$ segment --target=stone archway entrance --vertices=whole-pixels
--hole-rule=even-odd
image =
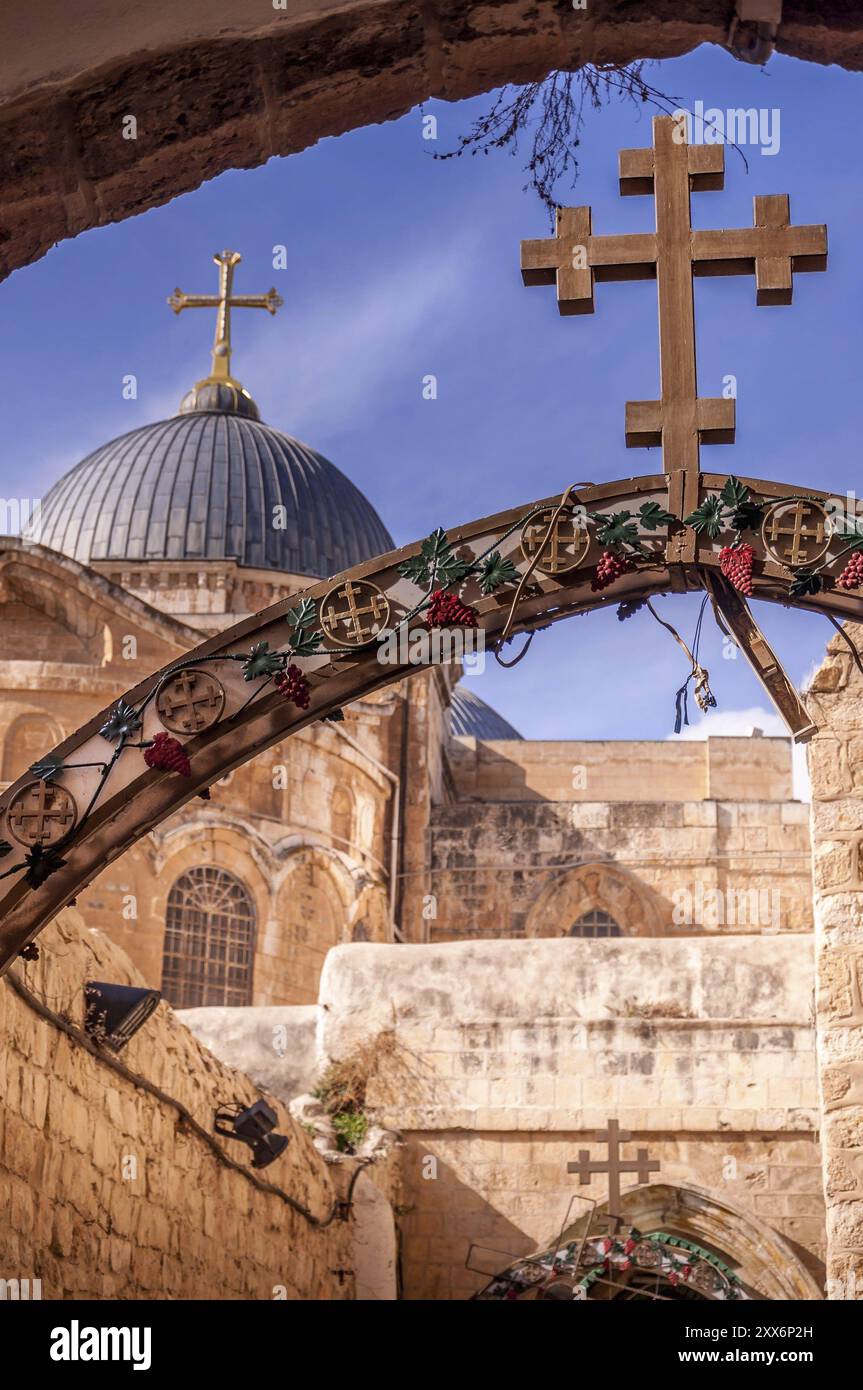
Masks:
[[[554,1245],[512,1265],[493,1278],[476,1297],[481,1300],[552,1300],[647,1301],[694,1300],[724,1301],[821,1299],[822,1295],[814,1279],[788,1242],[756,1217],[702,1189],[656,1183],[628,1190],[621,1198],[622,1223],[618,1234],[606,1234],[608,1210],[607,1202],[565,1229]]]

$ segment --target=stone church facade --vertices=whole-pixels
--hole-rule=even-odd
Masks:
[[[368,1080],[369,1115],[401,1136],[401,1288],[407,1297],[470,1297],[485,1280],[469,1257],[475,1244],[518,1257],[550,1240],[564,1220],[606,1200],[603,1179],[575,1186],[566,1163],[612,1115],[661,1165],[659,1179],[625,1195],[634,1220],[661,1209],[686,1233],[740,1264],[757,1297],[822,1297],[828,1229],[849,1250],[843,1268],[853,1280],[863,1242],[841,1199],[858,1184],[859,963],[842,921],[857,904],[856,734],[823,733],[815,743],[815,895],[809,807],[793,797],[790,742],[756,736],[676,743],[526,741],[444,666],[416,674],[238,767],[95,878],[75,904],[82,924],[104,934],[224,1060],[258,1080],[274,1017],[307,1063],[280,1097],[312,1087],[325,1065],[385,1035],[394,1042]],[[0,783],[6,784],[135,681],[243,615],[393,545],[381,519],[348,479],[313,450],[261,423],[251,397],[199,382],[173,418],[114,440],[68,472],[44,499],[38,534],[0,540]],[[844,652],[832,655],[814,684],[829,730],[842,725],[855,676]],[[820,1081],[813,1010],[816,912],[830,945],[822,966],[835,1021]],[[824,1174],[838,1199],[825,1217]]]

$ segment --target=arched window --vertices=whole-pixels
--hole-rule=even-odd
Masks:
[[[583,913],[571,927],[568,934],[572,936],[587,937],[613,937],[622,936],[620,926],[612,916],[603,910],[596,909]]]
[[[251,1005],[255,932],[255,910],[250,894],[239,880],[224,870],[214,867],[196,867],[186,872],[175,882],[168,896],[163,963],[162,990],[167,1000],[176,1008],[218,1005]]]

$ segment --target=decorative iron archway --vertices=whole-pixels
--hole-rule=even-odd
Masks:
[[[355,700],[451,654],[451,645],[437,639],[453,629],[478,628],[489,645],[612,602],[627,610],[658,593],[707,590],[720,622],[734,635],[797,738],[809,737],[814,725],[748,610],[747,595],[841,617],[860,618],[863,532],[844,519],[844,505],[819,490],[701,471],[699,446],[733,439],[735,402],[698,397],[695,363],[693,276],[753,272],[760,304],[790,303],[794,272],[825,268],[826,229],[792,226],[787,197],[756,198],[753,228],[718,232],[692,230],[689,193],[722,186],[722,146],[690,146],[674,118],[656,119],[653,148],[620,153],[621,191],[655,196],[656,233],[594,236],[589,208],[560,210],[556,238],[523,243],[523,275],[527,284],[556,283],[561,313],[592,312],[595,283],[612,278],[657,280],[661,350],[661,399],[627,405],[626,440],[631,447],[660,444],[664,472],[612,482],[572,485],[563,493],[423,540],[315,585],[211,638],[144,681],[41,759],[0,798],[0,971],[87,882],[149,830],[210,784],[274,743]],[[692,658],[693,672],[704,696],[706,677]]]
[[[434,536],[319,584],[240,623],[144,680],[50,751],[0,797],[0,971],[94,876],[152,828],[218,779],[290,734],[337,713],[342,706],[432,664],[435,621],[450,621],[435,594],[458,595],[490,647],[507,635],[525,634],[572,615],[661,594],[709,588],[756,636],[753,659],[781,708],[800,724],[800,704],[742,601],[720,573],[719,551],[728,534],[693,533],[694,557],[682,562],[671,558],[689,528],[673,516],[658,539],[639,524],[645,507],[669,508],[670,479],[661,474],[577,489],[567,502],[586,509],[588,544],[576,567],[563,573],[531,568],[531,528],[548,526],[561,501],[554,497]],[[859,620],[863,607],[857,595],[835,586],[847,544],[835,535],[821,563],[820,592],[789,595],[790,569],[771,556],[753,532],[757,553],[751,584],[758,599]],[[602,533],[620,509],[632,511],[642,553],[632,553],[632,566],[601,592],[592,584],[604,548]],[[174,718],[177,697],[197,697],[204,724],[192,735],[169,734],[162,717]],[[415,665],[406,659],[407,643],[381,641],[386,619],[390,631],[420,634],[429,645],[429,661]],[[740,479],[754,507],[798,495],[794,487]],[[726,475],[704,474],[699,478],[699,505],[718,499],[730,483]],[[807,493],[826,507],[827,493]]]

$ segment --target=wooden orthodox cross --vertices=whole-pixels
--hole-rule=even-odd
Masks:
[[[788,195],[755,196],[753,228],[699,232],[691,226],[690,190],[722,188],[724,173],[724,151],[721,145],[688,146],[683,125],[674,117],[656,117],[653,122],[654,148],[620,151],[619,159],[621,194],[654,193],[656,233],[593,236],[590,207],[558,209],[556,238],[522,242],[522,277],[526,285],[556,283],[560,314],[593,313],[595,281],[656,278],[658,287],[660,358],[660,400],[626,403],[626,443],[631,447],[661,445],[665,472],[697,479],[700,443],[734,442],[735,408],[733,399],[699,397],[697,392],[693,276],[755,273],[757,304],[790,304],[793,271],[825,269],[827,246],[825,226],[791,226]]]
[[[638,1148],[635,1160],[623,1160],[620,1153],[620,1144],[630,1141],[630,1132],[620,1130],[617,1120],[609,1119],[605,1130],[596,1132],[596,1142],[608,1146],[608,1156],[606,1160],[591,1160],[589,1150],[580,1150],[578,1160],[568,1163],[566,1171],[579,1174],[581,1185],[589,1184],[593,1175],[608,1174],[608,1214],[616,1227],[622,1220],[620,1178],[623,1173],[636,1173],[638,1183],[647,1182],[651,1173],[660,1170],[659,1160],[650,1159],[646,1148]]]
[[[825,225],[792,226],[788,195],[755,196],[753,228],[712,231],[693,230],[689,191],[723,187],[724,153],[722,145],[688,145],[684,123],[675,117],[656,117],[653,123],[653,147],[619,152],[620,193],[654,195],[656,232],[594,236],[589,207],[558,209],[555,238],[523,241],[520,255],[524,284],[555,284],[560,314],[593,313],[595,282],[655,278],[659,293],[660,400],[627,402],[625,434],[627,447],[660,446],[669,483],[668,510],[681,521],[699,505],[700,445],[735,441],[735,400],[699,396],[697,387],[693,276],[754,273],[758,305],[790,304],[794,272],[826,269],[827,238]],[[811,732],[811,722],[794,689],[747,609],[747,621],[741,621],[738,603],[726,614],[724,589],[716,585],[712,595],[751,665],[798,737]],[[696,534],[687,527],[672,528],[668,550],[669,563],[692,561],[695,556]],[[752,629],[758,638],[758,652],[751,650]]]
[[[282,297],[273,288],[264,295],[237,296],[233,294],[233,279],[235,267],[242,259],[240,253],[226,250],[212,257],[219,268],[219,293],[215,295],[188,295],[177,288],[167,301],[177,315],[186,308],[217,308],[217,318],[213,349],[211,379],[218,381],[230,381],[231,337],[231,308],[261,308],[273,315],[283,303]]]

